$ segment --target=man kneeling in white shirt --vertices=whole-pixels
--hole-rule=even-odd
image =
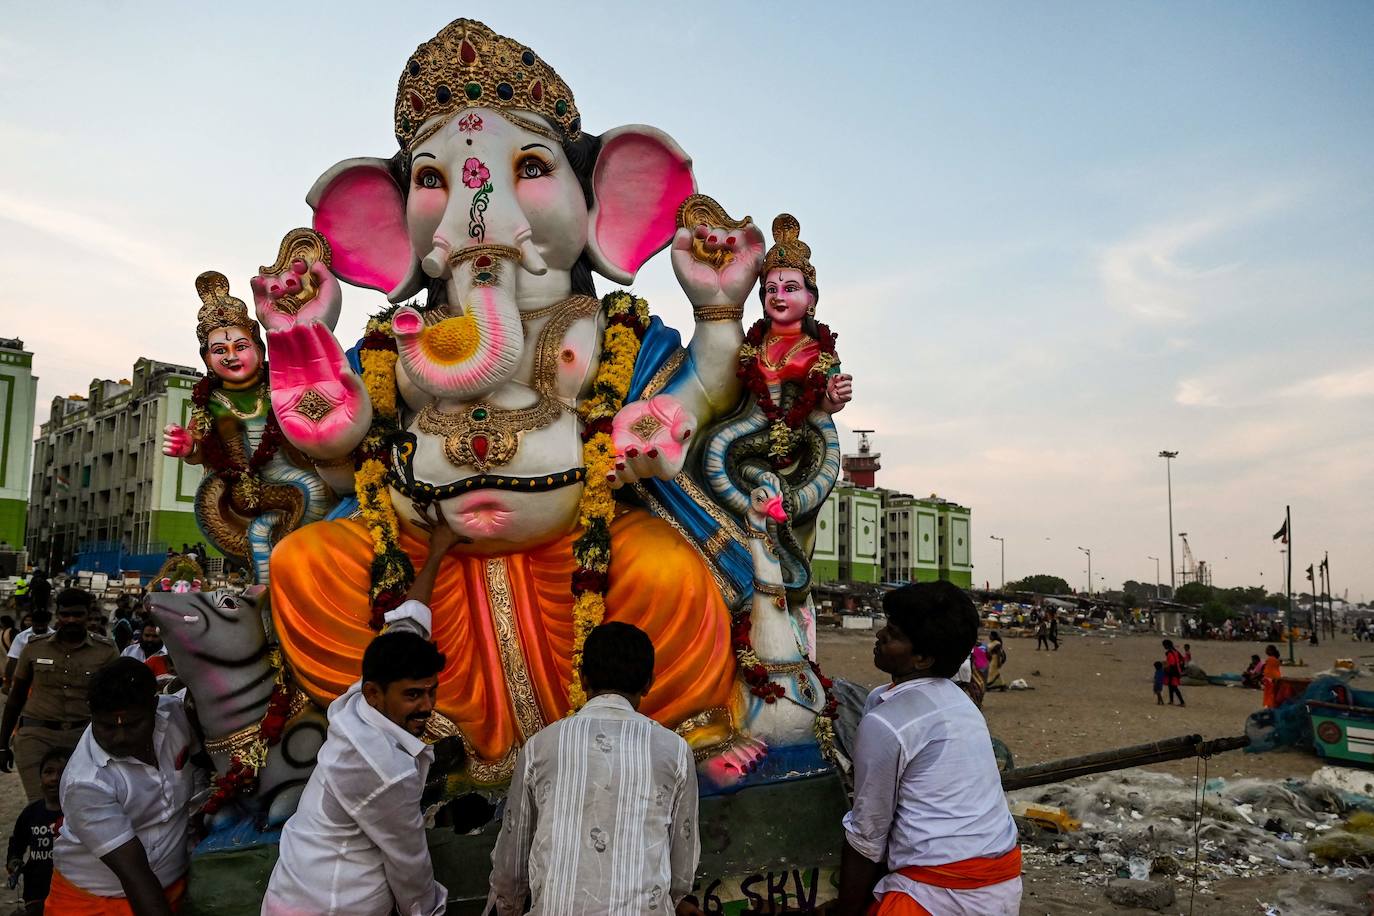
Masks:
[[[441,559],[457,538],[441,521],[432,532],[428,558],[403,604],[386,615],[387,630],[373,640],[362,657],[362,678],[328,707],[328,736],[296,810],[283,829],[279,853],[261,909],[264,916],[436,916],[446,911],[447,890],[435,881],[420,801],[434,752],[421,738],[433,710],[445,657],[429,639],[431,624],[429,602]]]
[[[493,859],[489,905],[501,916],[557,913],[566,916],[639,916],[651,913],[701,914],[701,910],[690,896],[700,852],[697,828],[698,794],[694,756],[683,738],[636,711],[653,682],[654,648],[646,633],[627,623],[606,623],[591,630],[584,643],[581,678],[591,699],[574,715],[556,722],[529,738],[517,762]]]
[[[874,665],[892,679],[869,694],[855,743],[853,808],[843,821],[847,839],[842,854],[839,913],[845,916],[1015,916],[1021,911],[1021,856],[1015,824],[1008,809],[985,720],[970,698],[952,680],[975,645],[980,620],[970,599],[952,583],[940,581],[906,586],[883,596],[887,624],[877,634]]]

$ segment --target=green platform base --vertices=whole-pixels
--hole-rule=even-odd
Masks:
[[[733,914],[759,908],[770,901],[805,912],[833,899],[843,833],[840,822],[849,806],[838,776],[826,775],[748,788],[733,795],[704,798],[700,805],[700,836],[702,851],[696,894],[702,898],[712,897],[709,912]],[[278,848],[273,844],[196,856],[192,863],[185,916],[257,916]],[[486,898],[491,853],[500,824],[491,824],[479,834],[459,836],[446,829],[429,830],[429,843],[437,879],[449,889],[450,914],[480,914]]]

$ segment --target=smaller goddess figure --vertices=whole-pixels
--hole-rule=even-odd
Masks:
[[[196,278],[195,287],[201,300],[197,328],[200,352],[209,374],[196,385],[192,395],[194,407],[189,427],[172,424],[164,429],[163,454],[205,466],[206,474],[196,494],[196,516],[204,534],[225,555],[250,565],[259,583],[267,583],[269,554],[276,542],[300,525],[323,518],[334,495],[314,469],[313,462],[287,444],[275,419],[268,387],[265,348],[257,322],[251,318],[244,302],[232,296],[225,275],[209,270]]]

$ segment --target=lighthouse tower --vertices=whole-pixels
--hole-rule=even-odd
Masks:
[[[844,455],[842,461],[843,478],[846,484],[866,488],[875,488],[876,472],[881,469],[880,454],[872,451],[870,436],[875,430],[855,430],[859,437],[858,453]]]

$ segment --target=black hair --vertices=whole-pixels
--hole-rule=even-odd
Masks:
[[[32,625],[41,625],[46,626],[50,624],[53,616],[52,611],[46,608],[35,608],[28,613]]]
[[[1163,662],[1158,660],[1154,661],[1154,668],[1157,670],[1163,668]]]
[[[895,627],[912,645],[915,653],[933,657],[932,674],[943,677],[953,677],[976,645],[979,625],[978,614],[970,598],[958,587],[946,580],[907,585],[889,592],[883,597],[883,606],[889,626]]]
[[[80,588],[70,587],[62,590],[56,597],[55,606],[59,609],[69,607],[80,606],[89,610],[94,605],[94,598],[89,592]]]
[[[1175,647],[1171,640],[1165,638],[1162,642],[1163,649],[1164,647],[1166,651],[1173,651]]]
[[[1266,646],[1266,655],[1271,654],[1275,657],[1279,657],[1280,655],[1279,651],[1275,645],[1271,644]]]
[[[600,137],[583,130],[576,141],[568,140],[560,125],[548,125],[564,138],[561,147],[582,190],[586,204],[589,209],[595,204],[592,178],[602,145]],[[592,266],[585,252],[579,256],[570,273],[571,290],[574,295],[596,296]],[[411,156],[403,149],[388,161],[388,171],[401,192],[403,203],[407,201],[411,182]],[[433,307],[447,303],[446,281],[442,279],[425,278],[426,307]]]
[[[412,631],[396,631],[383,634],[373,639],[365,651],[362,660],[362,681],[376,683],[384,689],[396,681],[425,679],[439,674],[445,666],[446,658],[433,642]]]
[[[13,628],[15,625],[15,621],[13,617],[9,615],[0,615],[0,628]]]
[[[653,643],[644,631],[633,625],[621,622],[600,624],[588,634],[584,644],[581,671],[583,681],[588,692],[610,691],[627,694],[641,693],[648,688],[653,674],[655,655]]]
[[[152,669],[145,664],[131,657],[120,657],[97,670],[91,680],[88,689],[88,701],[92,714],[108,713],[135,708],[144,708],[155,706],[157,701],[157,681]]]
[[[62,760],[64,763],[70,759],[72,751],[66,748],[60,747],[55,747],[47,750],[40,759],[39,767],[39,771],[46,767],[48,763],[54,760]]]

